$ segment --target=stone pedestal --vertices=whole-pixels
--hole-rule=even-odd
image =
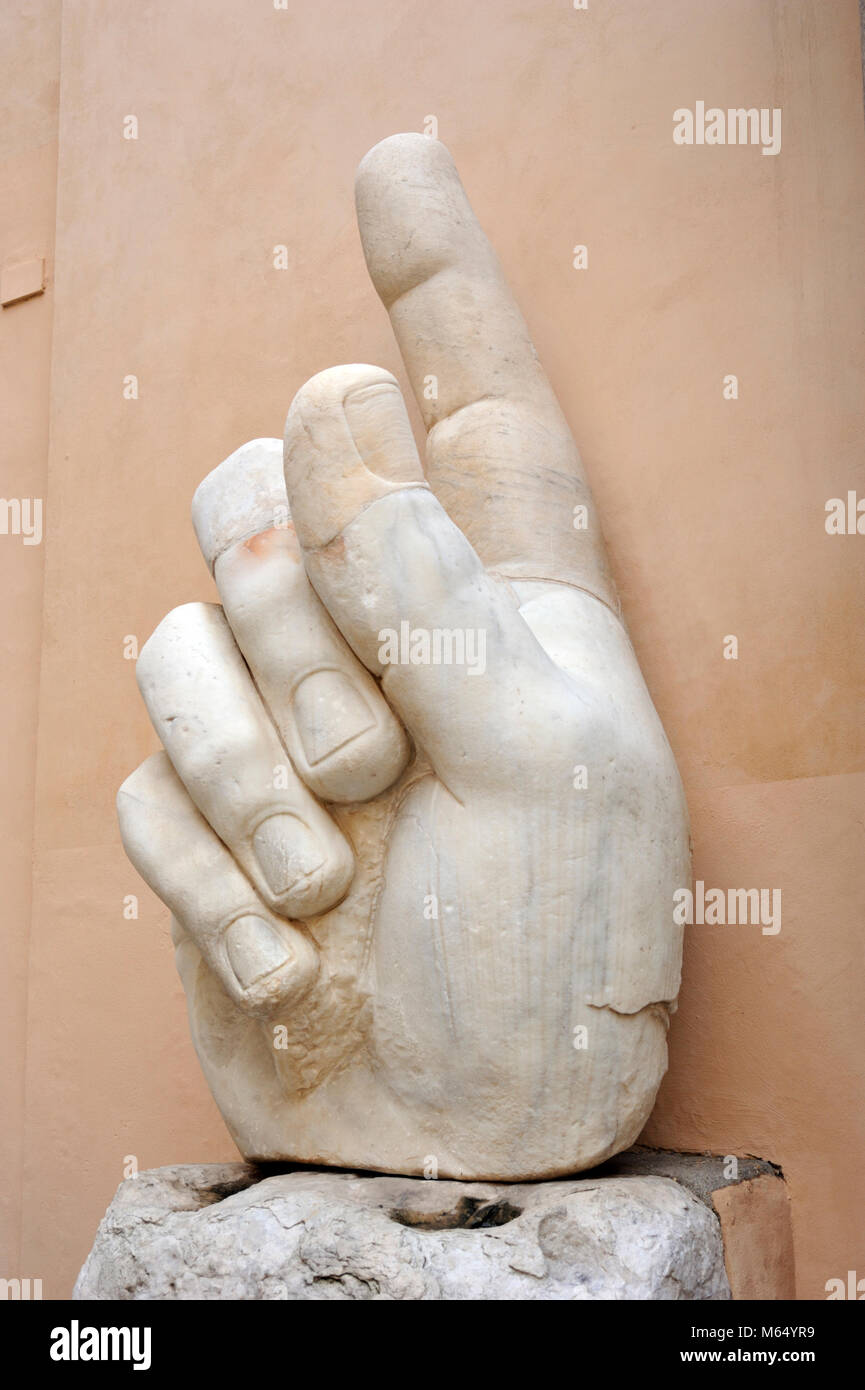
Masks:
[[[268,1174],[246,1164],[177,1166],[143,1172],[120,1186],[98,1230],[95,1244],[76,1282],[75,1299],[256,1299],[711,1300],[731,1298],[720,1229],[703,1174],[691,1182],[654,1172],[638,1159],[617,1169],[566,1180],[521,1184],[439,1181],[305,1168]],[[681,1159],[685,1168],[705,1161]]]

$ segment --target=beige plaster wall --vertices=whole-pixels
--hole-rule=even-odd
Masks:
[[[782,931],[771,937],[755,926],[688,928],[681,1008],[672,1028],[671,1069],[645,1138],[664,1147],[759,1155],[782,1165],[790,1185],[799,1296],[822,1297],[825,1280],[865,1266],[862,959],[863,649],[859,633],[865,539],[825,534],[825,500],[865,486],[862,452],[864,141],[856,0],[591,0],[586,12],[560,0],[452,0],[274,6],[271,0],[69,0],[63,6],[56,261],[32,922],[26,1017],[15,1036],[26,1043],[22,1276],[44,1278],[46,1296],[65,1296],[124,1165],[228,1159],[234,1151],[196,1068],[170,949],[167,916],[124,860],[112,812],[116,784],[156,744],[139,703],[124,638],[144,639],[168,607],[213,594],[188,521],[189,496],[202,474],[248,437],[280,433],[288,401],[306,376],[337,361],[370,360],[400,372],[385,316],[366,279],[350,198],[355,162],[377,139],[435,116],[520,300],[590,470],[635,644],[682,769],[692,809],[696,875],[709,886],[781,888]],[[672,110],[696,103],[783,108],[782,151],[674,146]],[[20,851],[8,867],[25,916],[26,800],[38,613],[31,606],[3,615],[23,655],[12,681],[18,772],[8,788]],[[32,469],[44,459],[45,364],[33,368]],[[8,987],[20,1014],[21,951]],[[724,374],[739,376],[739,400],[723,399]],[[589,246],[588,270],[572,268],[575,244]],[[140,897],[138,920],[123,918],[125,895]],[[288,246],[289,270],[273,268],[276,245]],[[138,117],[138,140],[122,138],[126,116]],[[722,657],[729,634],[739,638],[738,661]],[[138,377],[138,400],[123,399],[126,376]]]
[[[0,493],[4,500],[45,499],[47,474],[59,74],[60,6],[52,0],[29,0],[0,8],[0,268],[46,259],[46,290],[40,295],[0,309]],[[0,901],[3,905],[0,926],[0,1154],[0,1278],[19,1276],[20,1208],[23,1164],[24,1090],[27,1025],[27,972],[31,911],[31,882],[39,674],[41,653],[44,544],[25,544],[23,534],[0,534],[0,661],[3,673],[0,682]],[[43,532],[48,520],[43,506]]]

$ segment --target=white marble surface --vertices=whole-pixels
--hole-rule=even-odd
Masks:
[[[126,780],[118,800],[123,839],[134,864],[170,908],[195,1045],[212,1092],[243,1155],[415,1174],[468,1179],[532,1179],[576,1172],[631,1144],[648,1118],[666,1063],[666,1029],[679,987],[682,929],[673,922],[673,893],[690,884],[688,821],[679,775],[619,613],[593,502],[572,440],[490,247],[473,217],[446,150],[422,136],[397,136],[369,153],[358,175],[358,216],[369,268],[390,315],[429,434],[425,474],[395,377],[378,367],[351,364],[319,373],[295,395],[283,440],[257,439],[237,450],[200,485],[193,507],[194,524],[223,605],[182,604],[161,623],[139,656],[138,682],[163,748]]]

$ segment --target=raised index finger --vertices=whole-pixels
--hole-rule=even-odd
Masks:
[[[379,143],[360,163],[356,185],[358,221],[369,272],[390,317],[428,433],[427,477],[442,502],[488,566],[515,578],[544,578],[569,582],[587,589],[618,610],[599,523],[576,446],[492,248],[473,213],[450,154],[441,143],[419,134],[402,134]]]

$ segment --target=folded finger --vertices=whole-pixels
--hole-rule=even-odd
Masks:
[[[365,801],[381,793],[399,776],[409,759],[410,747],[405,731],[382,696],[377,683],[354,656],[309,583],[289,513],[284,478],[282,440],[260,439],[243,446],[216,468],[198,487],[193,502],[193,520],[202,550],[214,574],[227,620],[298,774],[318,797],[335,803]]]
[[[263,1017],[297,1002],[313,984],[319,969],[318,949],[303,931],[275,916],[260,899],[226,847],[196,809],[164,752],[147,760],[125,781],[118,794],[117,807],[124,847],[132,862],[191,939],[236,1005],[249,1015]]]
[[[176,608],[165,618],[142,649],[137,664],[138,683],[156,731],[190,797],[274,912],[301,919],[326,911],[343,897],[353,874],[353,854],[344,836],[294,771],[236,645],[221,609],[215,605],[192,603]]]

